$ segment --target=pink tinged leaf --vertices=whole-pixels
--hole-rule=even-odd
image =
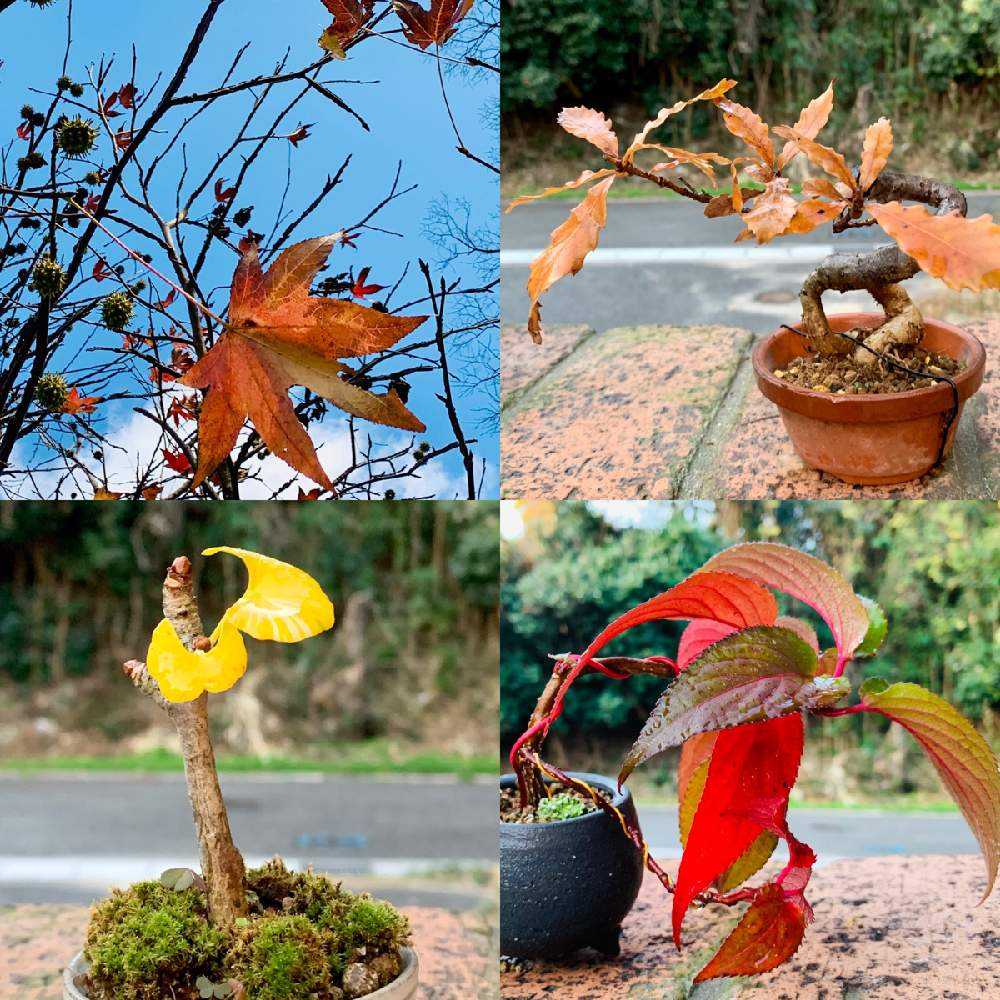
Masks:
[[[732,634],[706,649],[664,692],[622,765],[618,784],[625,781],[635,768],[652,757],[698,734],[769,720],[798,712],[800,708],[799,694],[813,678],[817,655],[799,636],[789,630],[771,627],[756,627]]]
[[[736,631],[733,626],[708,619],[697,619],[690,622],[681,637],[677,653],[677,665],[679,670],[683,670],[708,647]]]
[[[733,546],[709,560],[703,569],[735,573],[760,584],[780,590],[812,607],[824,620],[833,634],[841,661],[849,660],[868,630],[869,618],[863,604],[844,577],[819,559],[786,546],[775,543],[757,542]]]
[[[716,954],[694,979],[695,984],[720,977],[756,975],[774,969],[788,960],[799,949],[806,927],[811,919],[811,910],[800,895],[787,896],[780,886],[772,884],[761,889],[740,921]]]
[[[881,679],[871,679],[862,685],[860,692],[864,705],[900,724],[916,739],[931,760],[947,789],[958,805],[982,849],[987,869],[987,884],[983,900],[992,892],[1000,865],[1000,775],[997,758],[986,741],[964,717],[945,700],[917,685],[910,683],[887,684]]]

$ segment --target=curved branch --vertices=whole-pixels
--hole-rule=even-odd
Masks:
[[[920,270],[918,263],[899,249],[894,243],[865,253],[844,254],[835,253],[826,258],[809,276],[803,284],[800,296],[804,332],[812,339],[814,348],[821,354],[840,354],[852,350],[849,343],[831,332],[821,302],[823,292],[865,290],[881,302],[888,286],[896,285],[915,276]],[[866,195],[867,200],[883,203],[891,201],[912,201],[928,205],[939,215],[956,213],[966,217],[968,208],[964,194],[952,185],[916,175],[886,171],[876,181]],[[834,232],[844,232],[861,213],[861,203],[834,223]],[[900,288],[894,295],[906,295]]]

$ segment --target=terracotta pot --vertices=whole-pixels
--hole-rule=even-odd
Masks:
[[[363,1000],[411,1000],[416,996],[418,984],[418,959],[415,951],[409,948],[403,948],[400,953],[404,963],[402,971],[397,979],[363,998]],[[82,953],[76,955],[64,971],[63,981],[64,991],[64,1000],[89,1000],[88,995],[73,981],[86,973],[87,967]]]
[[[807,464],[852,484],[896,484],[916,479],[932,470],[939,457],[943,430],[955,403],[951,387],[946,383],[894,394],[837,395],[800,388],[774,377],[773,372],[785,368],[792,359],[807,354],[805,339],[786,329],[778,329],[756,345],[752,359],[757,383],[764,396],[776,403],[795,450]],[[952,325],[925,318],[922,346],[964,362],[964,368],[954,379],[958,392],[959,409],[949,428],[943,455],[949,453],[964,403],[982,386],[986,352],[976,337]],[[883,314],[847,313],[828,318],[834,332],[877,327],[884,319]]]
[[[621,923],[637,899],[644,872],[643,854],[624,834],[617,821],[600,810],[574,818],[547,823],[527,824],[500,822],[500,946],[502,955],[524,958],[555,958],[590,946],[607,955],[618,955]],[[635,822],[635,807],[628,789],[619,792],[614,778],[595,774],[570,772],[571,776],[608,791],[614,806]],[[501,788],[516,788],[516,778],[512,774],[501,776]]]

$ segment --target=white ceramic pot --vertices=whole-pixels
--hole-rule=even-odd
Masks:
[[[419,964],[416,952],[409,948],[402,948],[401,955],[404,963],[402,971],[395,981],[361,999],[364,1000],[412,1000],[417,994]],[[87,967],[82,953],[76,955],[64,971],[63,981],[64,987],[63,1000],[89,1000],[88,995],[75,985],[74,980],[86,973]]]

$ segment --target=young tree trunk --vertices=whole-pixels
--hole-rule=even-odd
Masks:
[[[201,847],[202,874],[208,888],[208,903],[211,920],[219,927],[230,927],[238,917],[247,914],[244,861],[233,840],[219,782],[209,730],[206,693],[188,703],[170,703],[163,698],[154,679],[149,675],[144,664],[130,660],[124,667],[126,673],[140,690],[154,698],[168,714],[179,734],[187,784],[197,834]],[[185,646],[192,650],[206,642],[194,592],[190,561],[185,557],[177,557],[169,568],[163,587],[163,611]]]
[[[800,294],[803,332],[810,338],[811,345],[818,353],[828,355],[855,353],[855,360],[872,364],[876,359],[870,352],[854,347],[848,339],[838,336],[831,331],[822,306],[822,295],[827,291],[867,290],[886,310],[887,322],[863,341],[874,349],[882,350],[894,343],[917,343],[922,335],[922,318],[900,283],[916,275],[921,270],[916,261],[893,244],[863,254],[834,254],[825,259],[805,281]],[[953,186],[929,178],[884,171],[867,194],[867,200],[881,203],[906,200],[928,205],[941,215],[957,212],[964,217],[968,211],[966,197]],[[834,223],[834,232],[841,232],[850,227],[852,219],[842,217]]]

